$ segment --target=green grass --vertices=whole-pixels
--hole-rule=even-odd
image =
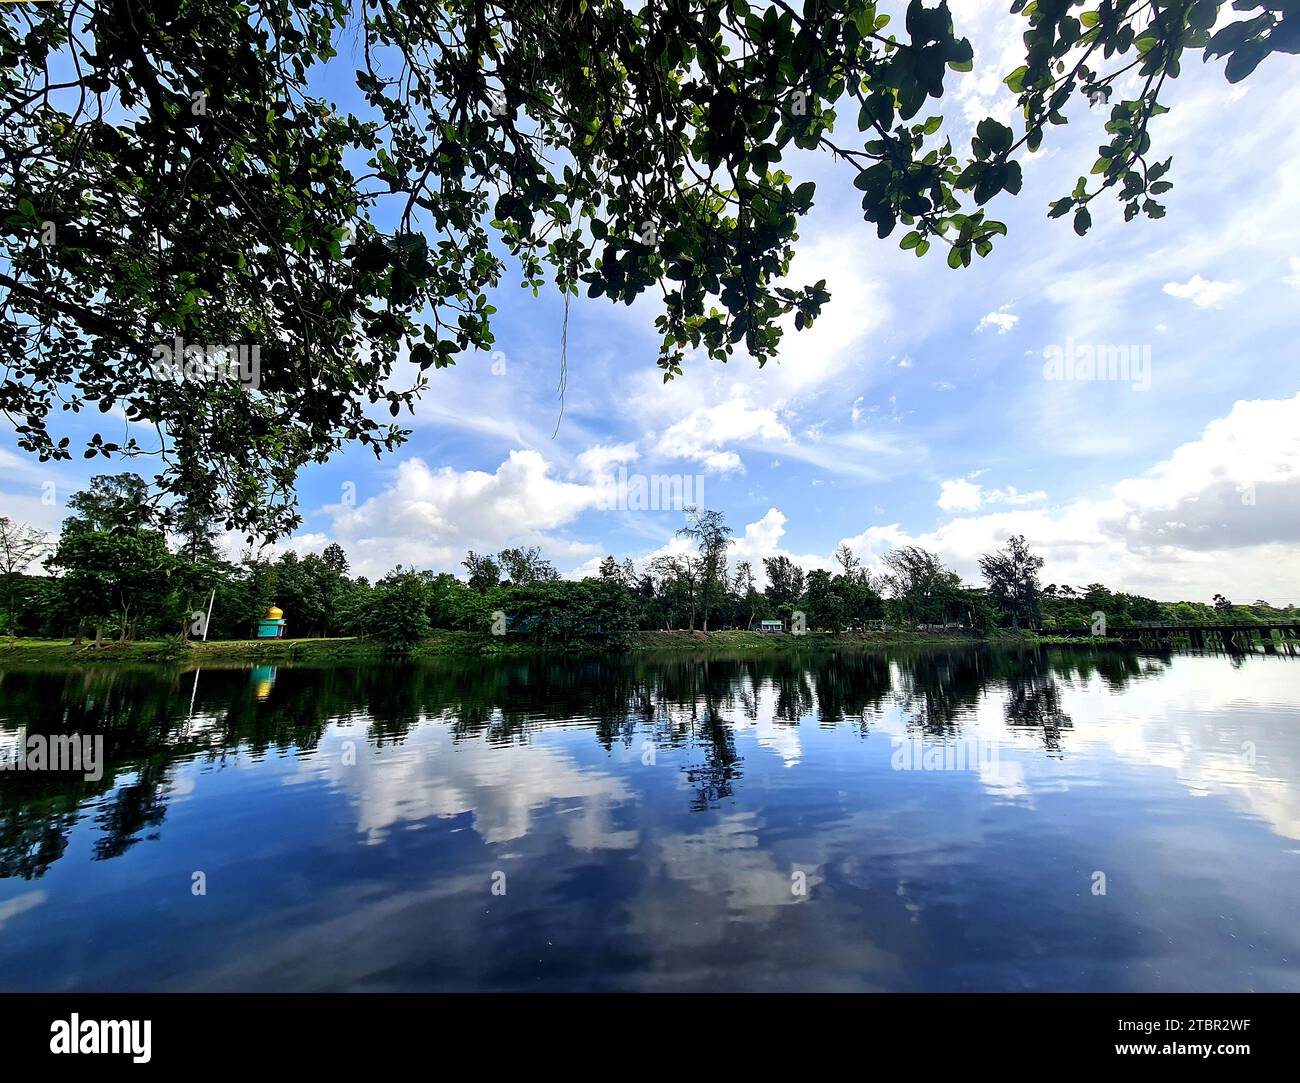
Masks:
[[[70,639],[56,640],[0,637],[0,664],[23,662],[93,664],[123,661],[146,662],[177,662],[201,664],[225,661],[283,661],[355,657],[379,651],[378,645],[353,638],[282,640],[248,640],[207,642],[184,642],[178,639],[133,641],[125,643],[106,641],[97,649],[90,640],[75,646]]]
[[[986,643],[1021,646],[1081,641],[1024,633],[997,632],[991,635],[897,631],[834,634],[821,632],[775,635],[732,629],[708,632],[679,630],[633,632],[618,641],[596,640],[571,644],[544,643],[522,637],[495,637],[476,632],[438,631],[409,652],[411,657],[468,656],[513,656],[546,653],[589,654],[594,653],[688,651],[696,653],[730,652],[765,653],[814,650],[871,649],[897,645],[944,646]],[[390,653],[377,640],[352,637],[272,640],[182,641],[176,638],[122,643],[105,641],[98,649],[89,641],[77,646],[67,639],[56,640],[0,637],[0,665],[61,663],[79,665],[121,662],[162,662],[195,665],[241,664],[247,662],[315,662],[361,660],[385,657]],[[1111,641],[1092,639],[1086,642],[1095,645]]]

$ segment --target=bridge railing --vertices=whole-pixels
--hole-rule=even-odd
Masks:
[[[1300,616],[1293,618],[1250,622],[1234,621],[1194,621],[1146,622],[1127,624],[1109,623],[1106,636],[1127,632],[1179,630],[1267,630],[1275,628],[1290,628],[1300,626]],[[1069,634],[1088,635],[1091,631],[1090,626],[1069,625],[1054,627],[1045,627],[1040,630],[1050,634]]]

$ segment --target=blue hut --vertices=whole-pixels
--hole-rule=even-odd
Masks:
[[[265,618],[258,622],[257,639],[279,639],[284,637],[286,622],[283,618],[283,613],[281,609],[273,605],[268,610]]]

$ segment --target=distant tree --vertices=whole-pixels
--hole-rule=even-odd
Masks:
[[[847,579],[855,581],[867,575],[861,560],[847,543],[842,543],[834,552],[835,559],[841,566],[844,575]]]
[[[30,565],[48,551],[50,545],[48,534],[31,526],[14,521],[6,517],[0,517],[0,573],[3,577],[5,604],[6,628],[14,628],[17,614],[17,592],[20,578]]]
[[[431,585],[426,578],[413,570],[405,570],[400,565],[376,584],[370,599],[368,630],[390,648],[400,651],[408,651],[429,635],[431,628],[428,612]]]
[[[118,616],[119,639],[123,641],[133,637],[142,611],[165,606],[174,561],[160,532],[145,530],[85,530],[74,527],[65,531],[48,563],[52,568],[63,571],[62,585],[67,592],[71,606],[96,626],[96,645],[102,640],[105,621],[112,613]]]
[[[806,602],[808,609],[808,620],[814,627],[827,628],[837,633],[841,631],[845,622],[847,611],[844,597],[838,590],[829,572],[823,569],[816,569],[808,573],[806,589]],[[844,577],[837,577],[844,583]]]
[[[160,524],[180,538],[180,552],[191,565],[209,564],[218,560],[221,555],[216,544],[218,533],[215,523],[218,513],[205,487],[196,486],[183,492],[173,504],[160,513]]]
[[[756,591],[756,581],[750,561],[741,561],[737,564],[735,574],[732,581],[732,589],[747,615],[743,625],[747,628],[752,627],[757,616],[759,606],[763,597]]]
[[[559,579],[558,573],[549,561],[542,557],[540,549],[536,546],[524,548],[506,548],[498,554],[497,561],[505,577],[514,585],[519,586]]]
[[[700,562],[688,554],[659,556],[650,562],[649,569],[655,582],[656,594],[663,615],[665,629],[673,626],[675,616],[685,616],[687,628],[694,631],[697,612],[701,571]]]
[[[489,554],[480,555],[470,550],[462,564],[469,574],[469,586],[480,593],[486,593],[499,585],[501,578],[501,570],[496,560]]]
[[[338,577],[320,556],[309,554],[300,558],[292,551],[283,555],[275,567],[277,601],[297,636],[323,635],[327,632],[337,588]]]
[[[331,618],[332,627],[337,634],[351,636],[368,634],[369,628],[369,618],[371,606],[371,597],[373,589],[366,577],[359,577],[355,580],[341,579],[336,603]]]
[[[90,530],[107,531],[150,529],[159,526],[161,515],[150,496],[149,486],[142,477],[130,472],[113,475],[98,475],[93,477],[89,487],[72,495],[68,500],[68,506],[83,527]]]
[[[707,632],[710,609],[718,592],[726,587],[720,581],[725,575],[726,552],[732,533],[720,511],[689,506],[685,510],[687,521],[676,533],[696,542],[699,555],[700,589],[700,603],[702,615],[702,629]]]
[[[347,575],[349,570],[349,563],[345,551],[338,543],[332,542],[323,549],[321,557],[325,565],[338,576],[343,577]]]
[[[883,561],[887,569],[884,580],[902,617],[913,623],[922,623],[935,616],[943,616],[948,596],[960,585],[958,577],[943,565],[936,555],[916,546],[907,546],[891,551],[884,556]]]
[[[867,620],[879,618],[883,613],[883,602],[867,570],[859,566],[852,576],[844,575],[833,576],[832,584],[835,591],[842,598],[844,605],[844,619],[846,624],[857,625]]]
[[[67,505],[74,514],[65,519],[57,546],[46,563],[51,569],[62,572],[60,588],[65,598],[63,609],[75,611],[78,618],[77,640],[87,619],[96,628],[96,643],[101,642],[106,620],[116,614],[121,641],[134,636],[142,618],[163,617],[172,630],[180,613],[176,558],[168,549],[162,530],[164,518],[149,498],[148,485],[136,474],[93,476],[89,487],[70,496]]]
[[[797,604],[804,591],[804,570],[796,565],[787,556],[781,555],[776,557],[764,558],[763,562],[768,584],[765,595],[772,607],[791,606]]]
[[[1037,574],[1045,561],[1030,552],[1023,535],[1010,536],[1004,549],[981,556],[979,565],[993,599],[1010,614],[1013,629],[1018,630],[1023,622],[1026,627],[1033,628],[1038,625],[1040,614],[1040,587]]]

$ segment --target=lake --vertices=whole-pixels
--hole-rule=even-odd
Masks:
[[[0,772],[0,990],[986,990],[1179,991],[1300,990],[1300,666],[1290,655],[962,648],[880,652],[775,652],[758,657],[440,659],[425,663],[328,667],[13,669],[0,673],[0,754],[13,759],[33,734],[103,734],[102,776],[32,770]]]

